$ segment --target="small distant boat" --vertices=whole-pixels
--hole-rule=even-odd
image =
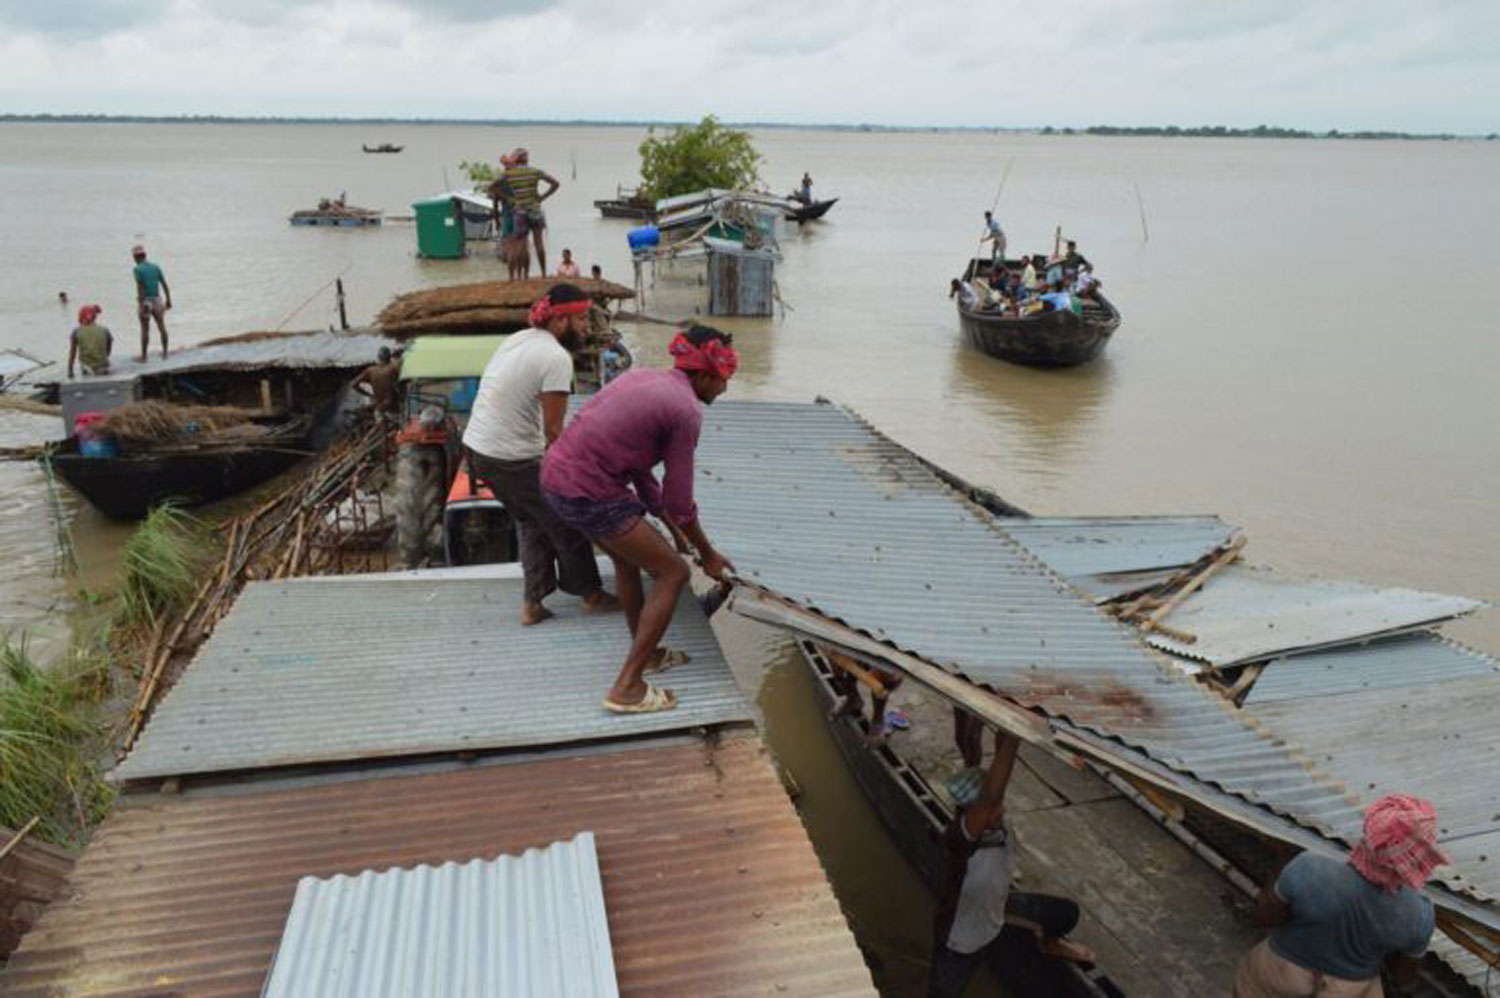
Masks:
[[[362,149],[364,153],[375,154],[391,154],[400,153],[405,146],[384,143],[373,147],[366,145],[362,145]]]
[[[644,197],[637,191],[617,188],[617,194],[615,198],[595,200],[593,205],[601,212],[601,217],[634,220],[650,222],[655,221],[657,217],[656,203],[652,199]]]
[[[1065,367],[1086,363],[1099,355],[1121,322],[1120,311],[1102,294],[1096,290],[1083,303],[1082,311],[1050,311],[1018,316],[965,308],[960,301],[957,305],[962,332],[970,344],[990,355],[1017,364],[1040,367]],[[992,265],[989,259],[972,259],[965,270],[963,280],[970,281],[988,274]],[[1025,266],[1022,261],[1005,261],[1011,269]]]
[[[290,224],[297,226],[332,226],[355,227],[378,226],[382,224],[383,211],[344,204],[342,200],[322,199],[316,209],[295,211],[289,218]]]
[[[799,201],[794,200],[790,203],[785,217],[789,220],[801,223],[822,218],[839,199],[833,198],[804,204]]]

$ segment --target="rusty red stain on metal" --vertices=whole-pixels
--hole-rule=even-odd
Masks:
[[[755,738],[734,738],[711,750],[701,745],[657,747],[471,768],[449,773],[365,779],[227,796],[196,793],[128,801],[103,824],[76,866],[65,896],[48,910],[0,974],[0,995],[12,998],[68,996],[256,998],[269,968],[299,877],[499,856],[594,831],[621,995],[874,995],[871,978],[795,812]]]
[[[1028,676],[1024,686],[1002,691],[1003,695],[1030,707],[1038,708],[1048,714],[1080,722],[1094,721],[1107,716],[1114,724],[1126,726],[1146,723],[1155,719],[1156,707],[1137,690],[1113,680],[1077,681],[1052,675]]]

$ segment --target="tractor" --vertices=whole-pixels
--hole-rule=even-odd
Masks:
[[[504,506],[484,484],[474,482],[461,448],[462,431],[473,405],[484,368],[506,335],[427,335],[416,339],[403,356],[400,378],[404,397],[404,424],[396,436],[397,451],[395,484],[396,536],[401,561],[408,569],[433,564],[455,566],[516,560],[519,549],[515,526]],[[603,331],[590,336],[590,346],[576,356],[576,390],[589,393],[632,361],[629,353],[604,321]]]

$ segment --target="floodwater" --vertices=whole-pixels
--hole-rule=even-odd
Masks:
[[[1425,588],[1500,601],[1500,451],[1495,426],[1500,337],[1489,297],[1500,221],[1500,143],[1199,140],[765,130],[756,134],[768,186],[785,192],[808,169],[820,195],[842,198],[825,221],[787,234],[777,280],[787,310],[774,320],[727,320],[743,357],[735,397],[841,401],[924,456],[1032,511],[1063,514],[1216,512],[1249,532],[1248,558],[1292,572]],[[564,186],[548,204],[550,264],[563,246],[629,284],[628,223],[599,220],[590,202],[633,180],[640,128],[0,125],[0,342],[62,361],[73,308],[95,300],[126,349],[135,338],[129,245],[143,240],[167,274],[177,307],[168,315],[175,345],[252,329],[327,327],[335,318],[331,281],[344,277],[352,322],[368,321],[395,292],[504,274],[484,252],[460,262],[416,260],[409,223],[362,231],[289,228],[287,214],[345,190],[350,202],[408,215],[410,201],[459,184],[458,164],[523,144]],[[963,345],[945,287],[977,246],[982,214],[996,196],[1012,252],[1050,250],[1057,225],[1090,259],[1125,320],[1100,363],[1048,373],[1006,366]],[[0,579],[0,625],[38,627],[67,602],[71,583],[52,574],[52,514],[32,468],[0,465],[0,539],[9,569]],[[763,700],[779,755],[795,757],[817,726],[784,718],[772,693],[789,684],[782,652],[752,642],[738,654],[772,667]],[[883,933],[881,896],[878,848],[835,877],[866,942]],[[64,497],[87,580],[107,579],[122,531]],[[690,315],[705,295],[687,268],[650,287],[643,311],[670,319]],[[1500,654],[1500,614],[1486,613],[1448,632]],[[645,363],[660,363],[670,330],[642,324],[631,340]],[[43,422],[0,411],[0,442],[35,439]],[[847,820],[865,835],[870,817],[839,798],[809,825]],[[900,965],[914,946],[908,928],[879,944]],[[404,143],[397,156],[362,155],[360,143]]]

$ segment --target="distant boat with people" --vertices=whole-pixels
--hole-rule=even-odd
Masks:
[[[383,143],[373,147],[366,145],[362,145],[363,152],[370,154],[393,154],[402,152],[404,146],[387,143]]]
[[[1037,292],[1017,306],[1002,294],[992,292],[993,262],[987,258],[970,259],[961,279],[955,279],[949,294],[955,298],[962,332],[971,345],[992,356],[1021,365],[1040,367],[1063,367],[1080,365],[1098,357],[1121,322],[1121,314],[1092,281],[1085,291]],[[1047,261],[1004,260],[1007,275],[1020,274],[1029,263],[1044,273],[1049,269]],[[994,305],[996,297],[1008,304]]]
[[[319,200],[317,208],[294,211],[288,221],[294,226],[330,226],[357,227],[378,226],[382,224],[383,214],[381,210],[365,208],[346,204],[343,195],[335,199],[325,198]]]

